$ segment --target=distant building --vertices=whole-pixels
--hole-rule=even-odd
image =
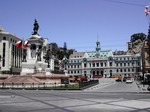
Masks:
[[[4,32],[1,28],[0,31],[0,47],[1,45],[0,52],[0,75],[5,74],[19,74],[21,70],[22,54],[22,48],[19,48],[15,46],[16,42],[22,39],[20,39],[20,38],[8,32]]]
[[[142,72],[141,76],[144,77],[145,77],[145,74],[149,73],[150,75],[150,28],[148,34],[147,40],[146,38],[145,41],[143,43],[141,50],[141,62],[142,60],[141,67]]]
[[[68,72],[69,75],[77,76],[78,75],[86,76],[89,78],[93,78],[108,77],[129,76],[134,77],[134,75],[140,74],[140,54],[128,54],[127,52],[121,51],[117,52],[113,52],[110,50],[101,50],[100,46],[100,42],[97,41],[96,44],[96,49],[95,51],[79,52],[75,52],[69,57]]]
[[[141,73],[140,66],[141,65],[140,58],[140,54],[136,54],[132,55],[131,54],[128,54],[124,55],[114,55],[113,60],[114,58],[115,64],[114,69],[115,67],[115,69],[113,74],[119,76],[119,75],[122,76],[127,76],[134,77],[135,75],[139,75]]]
[[[58,50],[58,46],[57,43],[50,43],[47,45],[47,49],[50,49],[52,51],[57,51]]]
[[[68,68],[67,66],[69,76],[70,75],[77,76],[81,76],[82,74],[82,68],[81,64],[82,66],[81,62],[82,64],[82,59],[84,55],[84,52],[72,52],[74,53],[70,55],[69,59]]]

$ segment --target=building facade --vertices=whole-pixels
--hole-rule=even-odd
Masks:
[[[82,59],[84,55],[84,52],[73,52],[73,54],[71,54],[69,59],[67,68],[69,76],[70,75],[77,76],[81,76],[82,74]]]
[[[11,34],[12,33],[6,32],[4,32],[3,29],[0,29],[0,47],[1,45],[0,54],[0,75],[5,74],[19,74],[21,70],[22,54],[22,48],[19,48],[15,46],[16,42],[20,40],[22,40],[16,36]]]
[[[115,54],[110,50],[101,50],[100,46],[100,42],[97,41],[96,44],[96,49],[95,51],[83,52],[84,53],[75,52],[70,56],[68,66],[68,74],[76,76],[78,75],[87,76],[88,78],[92,78],[109,77],[116,77],[120,76],[124,77],[127,76],[134,77],[135,75],[139,75],[141,71],[140,70],[141,61],[140,60],[140,54],[134,54],[122,53],[124,54],[116,53]],[[77,54],[83,54],[79,56]]]

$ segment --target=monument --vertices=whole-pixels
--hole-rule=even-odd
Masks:
[[[43,37],[38,34],[38,32],[39,26],[37,21],[35,18],[33,32],[31,36],[27,39],[28,43],[28,47],[27,47],[23,50],[23,54],[22,67],[21,75],[27,75],[39,73],[44,73],[49,66],[48,66],[50,58],[50,57],[47,56],[47,59],[44,58],[46,54],[46,49],[43,48],[46,48],[47,42]],[[50,75],[50,72],[49,73]]]

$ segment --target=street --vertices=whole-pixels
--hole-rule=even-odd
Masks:
[[[138,88],[134,85],[135,83],[131,84],[127,84],[119,82],[115,82],[111,80],[110,79],[108,84],[102,86],[101,88],[100,86],[93,89],[86,90],[82,91],[63,91],[33,90],[0,90],[0,112],[149,112],[150,110],[150,100],[149,93],[147,92],[137,92]],[[103,83],[104,85],[105,81],[104,80],[108,80],[104,78]],[[99,84],[102,85],[102,83]],[[123,88],[125,89],[120,89]]]
[[[99,84],[90,88],[84,90],[84,91],[88,91],[103,92],[140,92],[142,91],[140,87],[139,89],[136,83],[136,81],[134,81],[134,82],[130,84],[126,84],[125,82],[118,82],[114,81],[117,79],[109,78],[103,78],[99,79]]]

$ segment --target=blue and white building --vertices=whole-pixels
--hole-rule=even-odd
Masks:
[[[140,54],[131,54],[127,53],[122,55],[113,55],[115,54],[111,51],[113,50],[101,50],[99,41],[97,41],[96,44],[96,49],[95,51],[79,52],[75,52],[70,56],[68,66],[68,74],[73,76],[77,76],[77,75],[81,76],[86,76],[89,78],[97,78],[104,77],[121,76],[129,76],[133,77],[135,75],[140,74]],[[79,55],[80,53],[80,57]]]

